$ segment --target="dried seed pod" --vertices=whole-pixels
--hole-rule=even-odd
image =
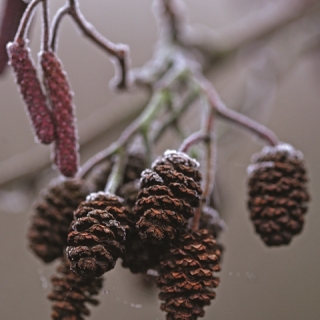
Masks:
[[[134,213],[140,218],[137,224],[141,238],[146,239],[154,243],[163,243],[174,239],[179,231],[187,225],[187,220],[194,215],[194,207],[198,206],[202,191],[199,185],[201,176],[198,170],[199,164],[184,153],[173,151],[166,151],[164,155],[155,161],[152,166],[152,170],[146,169],[141,175],[141,188],[134,209]]]
[[[149,269],[157,269],[159,265],[161,253],[165,250],[164,246],[161,246],[142,241],[138,233],[139,232],[128,232],[127,240],[125,244],[126,249],[124,254],[122,256],[122,265],[124,268],[128,268],[131,272],[135,274],[139,273],[146,274]]]
[[[303,160],[303,156],[301,152],[296,150],[291,146],[287,144],[280,144],[273,147],[266,147],[259,153],[253,157],[253,164],[248,167],[249,179],[248,183],[249,189],[249,196],[248,207],[250,211],[250,217],[253,222],[256,231],[261,237],[265,244],[269,246],[276,246],[289,244],[293,236],[301,232],[304,222],[304,215],[307,211],[306,202],[309,201],[309,196],[306,186],[307,178]]]
[[[54,182],[49,188],[44,191],[34,205],[35,213],[32,218],[30,228],[28,234],[29,245],[33,252],[46,263],[48,263],[63,255],[65,249],[67,244],[67,237],[70,224],[73,219],[73,212],[86,197],[91,192],[83,180],[74,180]]]
[[[157,280],[157,284],[161,291],[159,295],[160,300],[164,301],[161,305],[161,310],[167,312],[167,320],[194,320],[204,315],[204,306],[209,305],[211,300],[215,298],[215,293],[212,289],[217,287],[219,283],[219,279],[212,273],[220,271],[219,261],[220,259],[220,251],[213,237],[208,230],[203,229],[192,232],[188,232],[184,234],[171,244],[169,253],[164,260],[160,263],[159,276]]]
[[[26,46],[26,42],[21,39],[11,43],[8,43],[7,47],[10,63],[13,69],[17,85],[19,86],[20,92],[25,103],[26,107],[35,136],[42,144],[50,144],[55,139],[55,133],[51,110],[48,108],[46,98],[42,91],[40,83],[37,76],[36,69],[32,60],[29,48]]]
[[[126,238],[127,218],[130,214],[125,206],[123,206],[123,199],[108,193],[99,192],[89,195],[86,200],[78,208],[74,214],[75,219],[71,226],[72,231],[68,234],[68,244],[67,251],[68,257],[71,263],[71,269],[82,277],[92,276],[97,277],[114,268],[117,258],[123,254],[124,250],[124,242]]]
[[[40,58],[40,62],[42,67],[45,86],[50,100],[55,128],[56,134],[56,138],[54,151],[55,153],[54,157],[56,166],[62,174],[67,177],[73,177],[76,173],[78,169],[78,139],[75,121],[74,108],[72,101],[72,93],[64,70],[60,61],[54,52],[46,51],[41,53]]]
[[[90,315],[90,311],[85,304],[99,305],[99,301],[93,297],[101,291],[103,283],[103,278],[95,278],[91,277],[83,279],[70,270],[70,262],[64,257],[57,269],[58,275],[51,277],[52,287],[52,292],[48,295],[48,299],[54,302],[52,309],[52,319],[57,320],[83,320],[85,315],[86,316]]]

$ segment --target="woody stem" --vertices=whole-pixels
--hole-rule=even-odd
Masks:
[[[30,24],[31,19],[35,9],[39,2],[43,1],[41,0],[32,0],[27,7],[21,19],[20,24],[17,31],[14,41],[16,41],[19,39],[24,39]]]

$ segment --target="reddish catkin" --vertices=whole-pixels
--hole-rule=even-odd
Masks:
[[[19,0],[2,0],[2,10],[3,8],[2,15],[0,21],[0,75],[5,71],[8,61],[8,56],[6,48],[6,44],[10,41],[13,41],[14,37],[16,33],[22,16],[27,6],[26,2]]]
[[[26,41],[20,39],[7,45],[7,49],[10,63],[13,69],[17,84],[18,84],[22,97],[26,105],[28,114],[36,137],[42,144],[50,144],[54,139],[54,127],[51,112],[47,105],[46,98],[42,90],[36,71],[34,64],[31,57],[29,48],[26,45]]]
[[[72,95],[65,71],[63,69],[62,64],[56,55],[52,51],[41,52],[40,58],[41,66],[43,70],[44,81],[51,104],[54,124],[55,124],[56,138],[55,146],[54,150],[55,154],[54,156],[55,162],[59,170],[64,176],[73,177],[76,173],[78,169],[78,145],[77,132],[75,123],[74,108],[72,101]]]

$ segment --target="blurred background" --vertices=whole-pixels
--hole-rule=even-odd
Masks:
[[[253,319],[266,320],[317,320],[320,316],[320,249],[320,219],[317,212],[320,201],[318,194],[320,187],[320,126],[320,1],[294,0],[204,0],[200,1],[185,0],[188,17],[192,29],[189,34],[203,49],[203,59],[206,73],[227,105],[263,123],[275,131],[280,140],[291,144],[304,153],[310,180],[309,186],[312,198],[302,234],[294,238],[290,246],[282,248],[266,248],[254,232],[246,207],[246,170],[252,154],[261,150],[262,144],[246,134],[219,122],[217,183],[220,201],[220,212],[228,227],[219,240],[225,247],[222,264],[221,281],[216,298],[206,312],[204,319],[231,320]],[[50,279],[56,264],[44,265],[27,249],[26,234],[32,209],[32,203],[42,188],[57,175],[50,165],[50,149],[35,143],[24,108],[9,67],[0,78],[0,264],[0,319],[49,319],[51,311],[46,296],[51,290]],[[114,74],[114,68],[107,55],[82,36],[67,16],[63,21],[59,33],[58,54],[63,63],[73,89],[81,147],[81,163],[114,141],[148,99],[148,95],[143,89],[135,88],[126,93],[112,92],[108,85]],[[142,67],[152,56],[159,35],[150,0],[94,0],[88,1],[80,0],[80,7],[85,17],[105,36],[114,42],[129,44],[132,68]],[[91,319],[140,319],[157,320],[165,317],[159,308],[156,289],[119,265],[107,274],[100,306],[92,309]],[[38,9],[30,33],[30,44],[35,62],[39,51],[41,32],[40,13]],[[190,132],[196,111],[191,111],[185,118],[185,130]],[[64,4],[63,0],[50,1],[51,15]],[[177,149],[178,143],[164,139],[158,149],[169,146]],[[210,55],[222,57],[219,61],[210,62]],[[3,14],[5,1],[2,0],[0,9]]]

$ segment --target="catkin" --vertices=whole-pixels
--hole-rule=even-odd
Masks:
[[[18,40],[7,45],[7,50],[10,63],[13,69],[17,85],[19,86],[20,92],[25,103],[36,138],[43,144],[49,144],[55,139],[54,127],[52,119],[52,115],[50,109],[48,108],[46,98],[42,90],[39,80],[37,76],[36,69],[32,60],[29,49],[26,45],[25,41],[21,39]]]
[[[48,51],[40,53],[40,61],[43,72],[45,86],[51,103],[53,118],[55,126],[56,136],[54,152],[54,157],[55,163],[62,174],[67,177],[73,177],[78,170],[78,139],[75,121],[74,108],[72,100],[72,95],[65,71],[64,71],[61,63],[55,53]]]

